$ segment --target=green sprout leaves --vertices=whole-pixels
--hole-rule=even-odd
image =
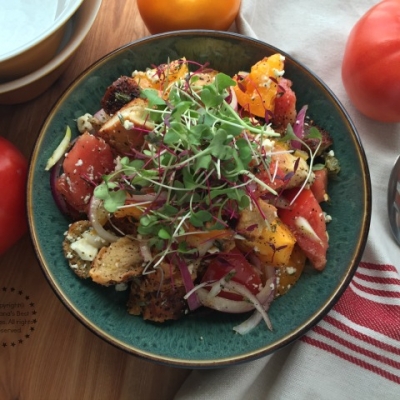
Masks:
[[[136,232],[147,240],[150,246],[164,256],[172,251],[185,253],[191,251],[179,237],[186,234],[187,223],[198,230],[223,229],[228,226],[230,218],[237,218],[239,211],[250,206],[251,200],[246,187],[250,182],[261,183],[248,169],[252,160],[268,162],[259,145],[267,137],[279,137],[268,124],[256,123],[248,117],[242,118],[227,101],[232,95],[232,87],[237,83],[224,73],[217,73],[211,83],[202,85],[196,73],[170,86],[167,94],[153,89],[143,89],[140,96],[148,101],[147,114],[155,128],[146,133],[143,148],[134,150],[133,156],[121,157],[114,172],[103,177],[103,182],[94,190],[94,195],[103,201],[104,207],[111,214],[126,203],[141,196],[146,199],[151,193],[155,201],[144,201],[137,206],[142,212]],[[296,140],[293,131],[288,128],[286,140]]]

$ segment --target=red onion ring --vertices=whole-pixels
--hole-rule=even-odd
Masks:
[[[263,317],[261,313],[256,309],[253,314],[246,320],[239,325],[235,326],[233,330],[242,335],[249,333],[252,330],[259,324]],[[276,282],[275,276],[267,280],[266,286],[273,287],[266,301],[262,305],[266,313],[275,297],[275,280]],[[266,322],[268,327],[272,332],[273,329],[271,321],[270,321],[269,316]]]
[[[66,215],[69,213],[67,204],[64,198],[61,194],[57,189],[56,184],[57,186],[57,181],[60,175],[61,175],[62,167],[64,159],[63,158],[59,160],[58,160],[56,164],[51,168],[50,173],[50,185],[51,193],[56,205],[61,212]]]
[[[293,131],[296,136],[300,139],[303,139],[304,135],[304,125],[306,114],[307,109],[307,105],[304,105],[298,113],[296,117],[296,120],[293,127]],[[295,140],[291,140],[291,145],[293,148],[300,149],[301,147],[301,143]]]
[[[104,229],[98,218],[98,211],[102,204],[102,200],[98,199],[93,195],[92,196],[89,207],[89,211],[88,216],[93,228],[100,237],[110,243],[117,241],[119,238],[118,236]]]
[[[202,306],[196,291],[194,291],[194,284],[191,277],[187,264],[179,257],[177,257],[178,266],[181,274],[187,295],[185,298],[187,301],[190,310],[193,311]]]
[[[238,110],[238,104],[237,97],[235,92],[231,87],[229,90],[230,93],[227,99],[226,100],[229,105],[236,111]]]
[[[217,296],[210,296],[210,292],[199,285],[196,290],[200,301],[204,306],[220,311],[230,313],[245,313],[254,310],[255,306],[251,301],[252,301],[261,305],[265,303],[272,290],[271,285],[265,285],[257,295],[253,295],[250,291],[242,285],[238,283],[230,281],[226,285],[224,289],[230,290],[240,294],[250,301],[240,301],[228,299]],[[212,283],[218,285],[219,281]]]

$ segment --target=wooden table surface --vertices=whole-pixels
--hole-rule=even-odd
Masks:
[[[80,323],[64,306],[54,293],[44,276],[36,258],[30,239],[28,234],[0,258],[0,327],[16,325],[7,317],[19,320],[24,336],[8,333],[0,333],[0,399],[40,400],[87,399],[95,400],[134,399],[171,399],[190,371],[184,369],[162,366],[130,355],[110,345],[95,335]],[[0,106],[0,134],[12,142],[29,158],[41,126],[56,100],[75,78],[86,68],[102,56],[122,45],[149,34],[144,26],[137,9],[136,1],[103,0],[97,19],[66,71],[51,88],[39,97],[25,104],[9,106]]]

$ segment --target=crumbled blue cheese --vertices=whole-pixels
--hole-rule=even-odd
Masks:
[[[129,130],[133,129],[134,127],[134,123],[132,123],[132,122],[128,120],[124,120],[123,125],[124,129]]]
[[[119,283],[115,284],[115,290],[118,291],[124,291],[128,289],[128,284],[124,282]]]
[[[332,217],[325,212],[323,212],[324,218],[326,223],[328,223],[332,221]]]
[[[285,72],[284,70],[278,70],[280,69],[273,68],[273,73],[276,79],[277,78],[278,78],[283,76]]]
[[[159,75],[156,69],[147,69],[146,71],[146,75],[148,79],[154,83],[156,83],[160,81]]]
[[[89,131],[89,132],[93,130],[93,126],[91,122],[90,121],[93,117],[91,114],[87,113],[77,119],[77,126],[80,133],[84,133],[85,131]]]
[[[287,266],[286,269],[286,273],[289,275],[293,275],[295,274],[297,270],[296,268],[291,266]]]
[[[262,145],[264,149],[267,153],[273,151],[275,145],[275,141],[274,141],[270,139],[266,138],[262,141]],[[268,129],[270,126],[271,125],[268,125]],[[272,127],[271,130],[273,130]]]
[[[82,233],[82,238],[86,240],[89,244],[99,249],[109,244],[106,240],[99,236],[93,229],[90,229]]]
[[[81,236],[76,240],[71,242],[71,249],[84,261],[93,261],[97,255],[100,248],[108,244],[106,241],[99,236],[91,229],[90,230],[83,232]]]
[[[80,258],[85,261],[93,261],[96,256],[98,252],[98,248],[94,247],[83,238],[81,238],[76,241],[71,243],[71,248],[79,257]]]

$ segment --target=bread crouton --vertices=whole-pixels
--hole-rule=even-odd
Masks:
[[[184,286],[175,287],[170,284],[168,289],[164,289],[160,292],[156,291],[145,291],[138,282],[134,281],[131,285],[131,289],[128,304],[128,312],[133,315],[142,315],[143,319],[161,323],[170,320],[175,320],[184,315],[187,305],[184,297],[186,292]],[[141,283],[145,284],[146,280]]]
[[[69,266],[73,270],[75,274],[84,279],[89,277],[89,269],[90,271],[92,260],[83,260],[79,255],[73,248],[73,243],[75,243],[81,238],[83,233],[87,231],[91,228],[91,222],[84,220],[75,222],[70,225],[68,230],[65,235],[65,238],[63,242],[63,250],[65,257],[68,261]]]
[[[186,291],[181,273],[177,266],[163,262],[152,272],[142,276],[141,279],[135,279],[131,284],[130,296],[127,307],[130,314],[137,315],[142,315],[143,319],[158,322],[164,322],[168,320],[175,320],[183,316],[187,308],[187,304],[184,298]],[[197,273],[197,265],[190,268],[192,280],[196,279]]]
[[[143,144],[145,135],[154,128],[154,124],[148,119],[148,111],[145,109],[148,105],[147,100],[140,98],[136,98],[123,107],[102,126],[98,133],[118,154],[132,154],[132,149],[139,149]]]
[[[138,243],[126,236],[125,236],[112,243],[110,246],[102,248],[94,260],[91,268],[89,272],[90,276],[94,282],[106,286],[129,281],[133,278],[141,275],[143,270],[143,260]]]

